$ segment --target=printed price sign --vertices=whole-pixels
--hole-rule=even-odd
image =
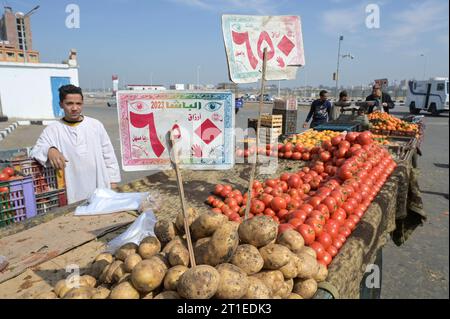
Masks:
[[[117,98],[121,146],[122,163],[124,171],[159,170],[171,169],[170,152],[168,136],[168,132],[174,131],[178,139],[177,148],[180,152],[179,161],[181,167],[200,170],[229,169],[234,165],[234,94],[226,92],[194,92],[164,91],[148,93],[142,93],[127,91],[118,91]]]
[[[236,83],[253,83],[258,81],[261,77],[261,71],[264,48],[267,48],[267,63],[266,80],[286,80],[295,79],[298,66],[304,66],[305,62],[300,17],[296,16],[257,16],[223,15],[222,20],[223,33],[228,62],[230,79]]]

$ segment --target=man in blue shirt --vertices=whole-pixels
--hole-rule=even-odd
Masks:
[[[305,122],[302,128],[307,128],[308,122],[312,119],[311,123],[310,128],[313,128],[317,126],[327,122],[330,117],[331,112],[332,108],[330,101],[328,101],[328,92],[323,89],[320,93],[320,98],[312,102],[310,110],[308,114]]]

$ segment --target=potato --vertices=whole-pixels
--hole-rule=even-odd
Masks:
[[[184,215],[182,211],[180,211],[177,216],[175,224],[177,229],[180,233],[180,234],[184,234],[185,233],[184,224]],[[194,209],[190,208],[187,210],[188,222],[188,227],[192,226],[191,225],[195,220],[198,216],[198,214]]]
[[[325,281],[328,275],[328,271],[325,265],[321,264],[322,263],[317,263],[318,265],[318,271],[316,275],[312,277],[318,282],[322,282]]]
[[[96,278],[100,278],[100,277],[103,272],[114,260],[114,258],[112,258],[110,263],[108,260],[102,259],[94,262],[90,268],[89,270],[89,274],[93,277]]]
[[[46,293],[42,293],[35,298],[37,299],[57,299],[58,297],[55,292],[44,292]]]
[[[108,267],[102,275],[100,279],[101,282],[109,284],[113,283],[114,279],[114,275],[115,271],[124,263],[120,260],[116,260]]]
[[[161,245],[158,239],[155,237],[150,236],[143,239],[140,244],[138,249],[138,253],[142,258],[143,259],[148,259],[160,252],[161,248]]]
[[[249,284],[247,275],[242,269],[232,264],[226,263],[215,266],[220,275],[220,281],[218,289],[214,297],[218,299],[239,299],[243,297],[246,293],[248,289]]]
[[[279,269],[284,266],[289,262],[292,252],[286,247],[281,245],[275,244],[270,244],[259,249],[259,251],[264,261],[263,269],[275,270]]]
[[[210,237],[206,237],[198,240],[197,241],[194,245],[194,254],[196,262],[197,265],[206,264],[208,264],[208,246],[211,239]]]
[[[294,283],[293,279],[291,279],[284,281],[284,282],[280,290],[279,290],[273,295],[281,297],[283,299],[287,299],[292,291]]]
[[[227,222],[220,227],[213,235],[208,245],[208,249],[207,260],[209,265],[215,266],[221,263],[226,263],[230,261],[234,254],[238,246],[239,242],[238,232],[234,223]]]
[[[298,275],[298,269],[297,265],[298,261],[298,257],[294,255],[292,256],[291,256],[288,263],[284,266],[279,269],[283,274],[283,275],[286,280],[296,278]]]
[[[121,283],[114,288],[112,290],[109,296],[109,299],[137,299],[141,298],[139,293],[133,286],[129,281],[126,281]]]
[[[175,245],[170,251],[168,255],[168,260],[171,266],[183,265],[184,266],[189,266],[190,260],[189,252],[187,248],[186,248],[182,245]]]
[[[168,255],[164,253],[161,253],[157,254],[148,260],[154,260],[160,264],[163,268],[166,273],[170,267],[170,264],[168,260]]]
[[[238,246],[235,253],[232,258],[231,261],[232,264],[242,269],[248,275],[252,275],[258,273],[263,267],[264,261],[260,253],[256,247],[248,244],[244,244]]]
[[[249,276],[251,277],[248,277],[249,286],[246,293],[242,298],[243,299],[267,299],[271,298],[271,291],[263,282],[263,281],[253,276]]]
[[[301,253],[305,253],[311,256],[315,259],[317,259],[317,255],[314,249],[310,248],[312,247],[305,246],[300,252]],[[298,256],[298,253],[297,254]]]
[[[213,297],[217,291],[219,284],[220,280],[220,276],[218,271],[213,267],[206,265],[199,265],[188,270],[181,276],[178,283],[177,290],[178,294],[183,298],[188,299],[208,299]]]
[[[293,252],[296,253],[301,251],[304,246],[304,240],[302,236],[296,231],[292,229],[289,229],[278,235],[277,241],[276,243],[284,246],[288,248]]]
[[[277,291],[279,291],[282,287],[284,283],[284,277],[281,271],[277,270],[264,270],[266,271],[261,271],[261,272],[254,275],[253,276],[261,280],[270,290],[271,291],[271,295],[275,295]]]
[[[96,290],[94,291],[92,296],[91,299],[106,299],[108,298],[110,294],[110,290],[105,287],[99,286],[101,287],[96,288]]]
[[[125,268],[125,264],[123,263],[118,266],[120,267],[117,267],[113,274],[113,282],[117,282],[121,280],[121,278],[125,276],[127,272],[126,272]]]
[[[300,278],[307,279],[312,278],[317,275],[317,274],[319,270],[318,263],[316,259],[310,255],[306,253],[301,253],[297,255],[298,257],[297,263],[298,277]]]
[[[127,257],[124,262],[124,268],[125,272],[131,273],[131,272],[136,265],[141,261],[142,261],[142,257],[138,254],[134,254]]]
[[[131,280],[135,288],[140,292],[147,293],[152,291],[161,285],[166,273],[166,269],[164,267],[162,262],[157,260],[157,256],[152,259],[144,260],[137,264],[134,268],[131,274]]]
[[[306,280],[300,279],[296,279],[294,285],[293,292],[299,294],[302,298],[307,299],[311,299],[315,294],[318,288],[317,283],[314,279],[304,279]]]
[[[191,234],[193,239],[199,239],[212,236],[215,231],[222,225],[228,221],[228,218],[224,215],[211,212],[208,212],[201,215],[192,223],[191,227]]]
[[[278,231],[278,225],[272,218],[265,216],[257,216],[253,218],[245,221],[240,225],[238,230],[240,239],[242,243],[246,244],[250,244],[259,248],[267,245],[273,241],[276,240]]]
[[[122,277],[121,276],[115,285],[116,287],[119,283],[120,284],[126,281],[130,281],[131,279],[131,273],[125,273]]]
[[[181,265],[177,265],[172,268],[169,269],[164,279],[164,289],[168,290],[177,291],[177,287],[180,277],[189,269],[185,266]]]
[[[174,223],[170,221],[166,220],[159,220],[155,225],[154,231],[155,235],[158,239],[162,245],[165,245],[176,237],[177,233]]]
[[[154,297],[154,299],[182,299],[176,291],[164,291]]]
[[[112,254],[108,253],[101,253],[95,258],[94,262],[101,261],[103,260],[108,262],[110,265],[114,260],[114,258]]]
[[[81,286],[94,288],[95,287],[97,282],[95,278],[89,275],[82,275],[84,276],[80,276],[79,282]]]
[[[302,297],[298,294],[294,293],[290,293],[290,294],[287,299],[305,299]]]
[[[154,292],[151,292],[147,294],[142,297],[142,299],[153,299],[154,295],[155,296]]]
[[[64,299],[91,299],[91,298],[95,291],[95,289],[90,287],[81,287],[77,288],[73,288],[66,293],[64,297]]]
[[[162,250],[163,253],[169,253],[173,246],[178,245],[182,245],[187,248],[187,244],[186,240],[181,238],[182,237],[176,236],[173,240],[166,244]]]
[[[55,286],[54,289],[55,294],[60,298],[64,298],[65,294],[73,288],[68,285],[68,281],[66,279],[62,279],[58,281]]]
[[[115,253],[115,258],[121,261],[124,261],[128,256],[136,253],[138,248],[138,246],[134,243],[127,243],[120,247]]]

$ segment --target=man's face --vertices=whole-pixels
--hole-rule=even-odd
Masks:
[[[323,102],[324,101],[328,100],[328,94],[324,94],[320,96],[320,98]]]
[[[373,91],[373,95],[377,97],[381,97],[381,89],[379,88],[374,88]]]
[[[347,102],[349,100],[348,96],[342,96],[341,99],[342,102]]]
[[[60,102],[60,106],[64,109],[65,117],[67,120],[76,121],[80,120],[82,111],[83,109],[83,99],[81,95],[79,94],[68,94],[64,100],[64,101]]]

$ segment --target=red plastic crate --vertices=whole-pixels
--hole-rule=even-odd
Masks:
[[[37,215],[41,215],[46,213],[56,208],[68,205],[67,204],[67,196],[65,190],[58,190],[39,194],[36,195],[36,199]]]
[[[36,200],[33,187],[33,182],[32,177],[26,177],[21,179],[0,183],[0,228],[36,216]]]
[[[37,194],[45,193],[57,190],[65,190],[65,184],[63,171],[58,171],[51,167],[45,167],[41,165],[36,160],[32,159],[27,159],[25,160],[14,160],[10,162],[11,166],[25,176],[32,176],[35,192]]]

